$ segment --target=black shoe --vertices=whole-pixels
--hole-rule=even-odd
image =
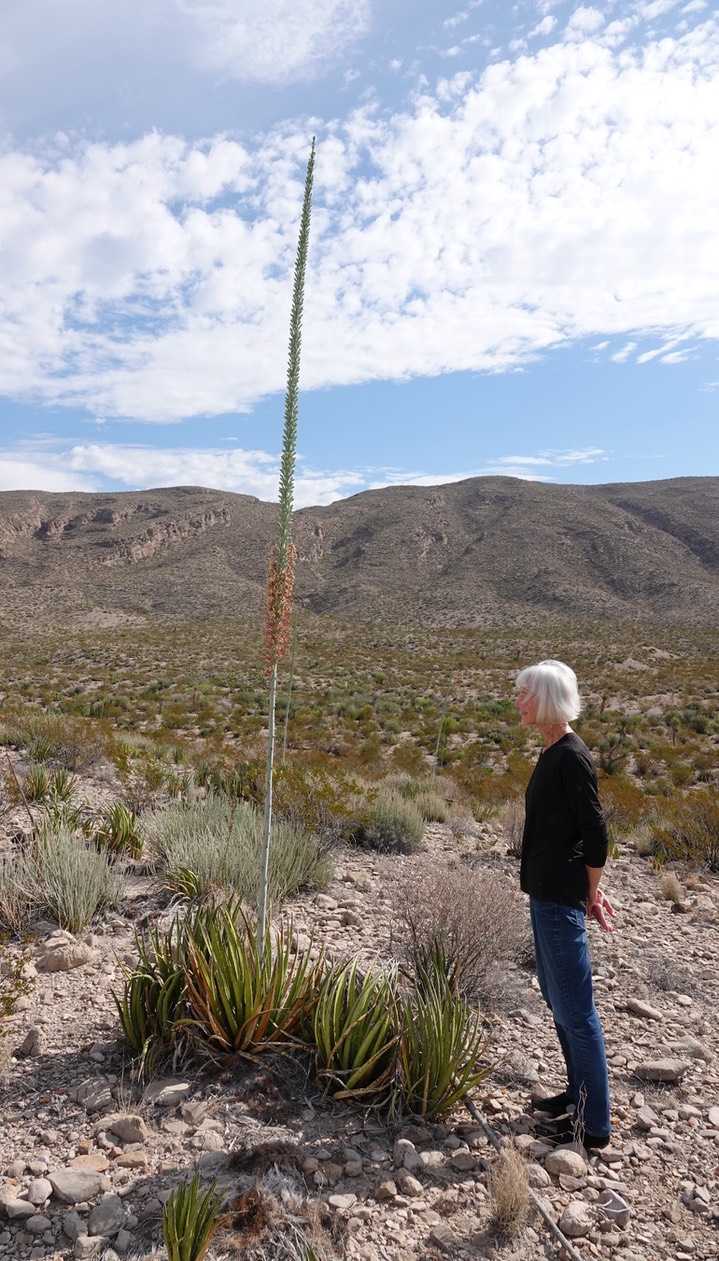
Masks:
[[[585,1131],[568,1116],[554,1123],[544,1125],[539,1123],[535,1127],[535,1133],[545,1141],[557,1144],[572,1142],[576,1139],[581,1142],[586,1150],[600,1150],[609,1145],[610,1136],[597,1136]]]
[[[557,1095],[548,1097],[536,1096],[532,1096],[531,1101],[532,1110],[544,1113],[556,1118],[566,1115],[568,1108],[572,1105],[572,1101],[565,1090]]]

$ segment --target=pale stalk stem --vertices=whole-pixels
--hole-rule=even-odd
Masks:
[[[448,708],[451,685],[451,681],[445,695],[443,707],[441,714],[434,761],[430,778],[430,787],[434,786],[441,743],[443,729],[446,718]]]
[[[281,765],[285,763],[288,734],[288,729],[293,682],[295,657],[297,638],[297,632],[296,629],[293,635],[290,661],[288,691],[284,726]]]
[[[266,932],[267,908],[267,895],[272,809],[273,768],[275,737],[275,709],[278,662],[274,662],[270,676],[268,716],[268,746],[265,788],[265,800],[260,871],[258,922],[257,931],[257,950],[260,960],[263,954]]]

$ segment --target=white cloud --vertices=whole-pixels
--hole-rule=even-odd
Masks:
[[[719,108],[719,19],[715,14],[682,36],[615,51],[590,34],[490,66],[481,77],[455,77],[419,91],[410,108],[390,114],[370,105],[341,121],[286,124],[247,144],[221,136],[200,144],[155,132],[124,144],[85,143],[65,136],[42,152],[6,147],[0,156],[0,392],[12,397],[84,407],[105,417],[133,417],[161,423],[189,416],[244,410],[284,384],[288,311],[304,165],[313,128],[320,134],[304,335],[302,388],[463,370],[504,371],[578,338],[719,337],[715,296],[719,289],[719,187],[714,175]],[[590,28],[597,10],[584,7],[576,12]]]
[[[122,489],[148,489],[164,486],[193,485],[255,496],[265,501],[277,501],[280,457],[257,450],[203,448],[164,448],[134,444],[86,443],[64,448],[56,441],[39,437],[18,445],[15,449],[0,450],[0,490],[99,491],[119,484]],[[506,455],[476,469],[435,473],[390,468],[362,468],[351,470],[317,470],[298,460],[294,500],[295,508],[323,505],[364,490],[396,485],[434,485],[460,481],[471,477],[497,475],[547,481],[553,480],[552,470],[559,471],[576,464],[588,464],[607,458],[599,447],[580,450],[544,450],[535,455]]]
[[[636,349],[638,343],[631,341],[624,345],[621,349],[611,356],[612,362],[619,363],[625,363]]]

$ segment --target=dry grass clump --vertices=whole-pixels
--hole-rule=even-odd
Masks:
[[[421,811],[415,801],[406,799],[397,788],[382,786],[369,807],[365,816],[354,831],[353,839],[359,844],[379,852],[398,853],[411,853],[419,847],[424,833],[424,819]]]
[[[516,891],[509,881],[494,871],[477,871],[462,865],[452,869],[436,868],[426,861],[400,885],[395,896],[395,906],[400,944],[417,970],[429,970],[439,948],[443,953],[450,975],[457,975],[461,993],[471,1003],[490,1002],[497,989],[497,975],[502,966],[517,958],[524,934],[522,907]]]
[[[525,819],[525,802],[517,797],[504,802],[499,810],[499,822],[507,843],[507,852],[512,857],[519,858],[521,853]]]
[[[531,1203],[529,1188],[527,1162],[515,1148],[511,1147],[503,1150],[491,1167],[488,1176],[488,1182],[493,1226],[497,1233],[506,1238],[513,1238],[523,1229],[528,1217]]]
[[[660,886],[662,895],[664,899],[669,901],[676,905],[681,905],[684,899],[684,894],[680,882],[675,874],[667,872],[662,877]]]
[[[48,914],[63,928],[73,933],[80,932],[88,926],[96,912],[110,906],[119,906],[125,891],[125,880],[121,867],[67,829],[60,827],[55,833],[47,829],[28,849],[19,854],[9,853],[0,857],[0,926],[18,934],[37,915]]]
[[[219,890],[252,902],[256,895],[262,832],[262,816],[254,805],[210,792],[207,797],[187,804],[178,802],[144,815],[142,828],[150,857],[157,862],[166,885],[194,896],[201,896]],[[269,877],[271,898],[277,903],[301,887],[325,888],[331,874],[331,862],[320,841],[298,825],[277,818],[273,826]]]

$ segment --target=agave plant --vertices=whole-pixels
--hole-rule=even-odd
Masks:
[[[175,919],[166,934],[150,933],[146,941],[136,934],[135,943],[138,954],[138,965],[133,969],[125,968],[125,981],[122,996],[113,994],[125,1040],[132,1051],[140,1057],[140,1076],[150,1077],[160,1054],[171,1046],[179,1019],[186,1014],[183,956],[184,929]]]
[[[307,1012],[312,1006],[324,965],[322,955],[313,961],[309,951],[292,953],[292,926],[272,933],[268,924],[261,949],[253,926],[238,905],[229,903],[223,906],[201,906],[186,924],[186,935],[183,943],[188,1014],[187,1022],[209,1046],[224,1053],[255,1051],[295,1037]]]
[[[117,801],[108,807],[103,814],[101,824],[95,835],[96,843],[116,853],[129,853],[132,858],[138,858],[142,855],[143,841],[138,828],[137,816],[134,810]]]
[[[485,1079],[492,1067],[479,1061],[486,1050],[486,1033],[480,1014],[469,1006],[456,992],[456,977],[447,977],[442,950],[437,950],[425,968],[419,968],[415,992],[406,999],[399,1051],[399,1097],[404,1106],[413,1113],[425,1117],[438,1115],[448,1110]]]
[[[318,1081],[337,1098],[378,1097],[388,1092],[395,1072],[400,1031],[400,1014],[397,996],[396,972],[392,969],[375,967],[360,973],[359,959],[355,958],[336,965],[327,974],[320,988],[312,1015],[312,1030],[315,1043]]]
[[[222,1195],[216,1191],[216,1185],[214,1181],[205,1192],[201,1192],[200,1174],[197,1170],[191,1181],[179,1184],[171,1193],[163,1209],[163,1235],[169,1261],[202,1261],[214,1235],[223,1225],[225,1217],[220,1210]]]

